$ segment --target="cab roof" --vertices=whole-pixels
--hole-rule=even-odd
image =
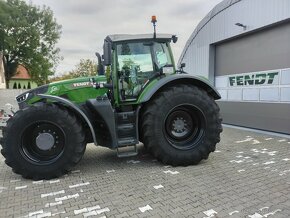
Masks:
[[[145,39],[143,40],[149,39],[153,39],[153,33],[149,34],[119,34],[109,35],[105,38],[108,40],[113,42],[126,41],[140,40]],[[173,36],[172,34],[156,34],[156,39],[167,41],[171,41],[171,40]]]

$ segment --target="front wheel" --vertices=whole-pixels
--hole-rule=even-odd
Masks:
[[[170,164],[174,166],[181,165],[187,165],[196,164],[208,157],[209,153],[214,151],[217,143],[220,141],[220,134],[222,130],[219,108],[213,99],[203,90],[197,87],[189,85],[178,85],[163,90],[154,97],[144,108],[142,116],[142,137],[145,147],[159,160],[166,164]]]
[[[84,153],[86,145],[85,142],[85,135],[81,125],[77,118],[63,107],[51,104],[40,104],[18,111],[13,117],[8,120],[7,127],[5,128],[3,140],[3,148],[1,152],[5,158],[5,163],[12,168],[15,173],[21,174],[24,178],[43,179],[50,179],[61,175],[69,171],[76,164],[80,161]]]

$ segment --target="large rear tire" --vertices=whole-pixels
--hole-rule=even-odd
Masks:
[[[216,145],[220,140],[220,134],[222,130],[219,108],[213,98],[205,91],[195,86],[182,84],[173,87],[169,87],[163,90],[147,103],[143,111],[142,118],[142,137],[145,146],[153,156],[165,164],[169,164],[175,166],[181,165],[185,166],[198,163],[203,159],[207,159],[210,153],[215,151]]]
[[[20,174],[24,177],[36,180],[41,179],[49,179],[61,176],[61,175],[70,171],[81,159],[85,151],[86,146],[85,139],[85,134],[81,125],[77,118],[63,107],[52,104],[38,104],[18,111],[13,117],[8,120],[3,137],[3,149],[0,151],[5,158],[5,163],[12,168],[15,173]]]

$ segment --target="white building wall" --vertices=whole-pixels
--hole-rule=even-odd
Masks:
[[[4,68],[2,55],[0,52],[0,89],[5,89],[6,87],[5,79]]]
[[[185,47],[177,64],[186,63],[185,71],[190,74],[201,75],[208,78],[210,65],[209,67],[210,44],[216,43],[220,41],[228,39],[238,35],[258,29],[290,18],[290,0],[242,0],[225,9],[212,18],[197,34],[193,33],[187,42]],[[241,27],[235,25],[235,23],[241,23],[247,26],[246,31]]]

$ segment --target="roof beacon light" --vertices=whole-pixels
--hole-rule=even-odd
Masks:
[[[153,24],[154,31],[153,38],[156,39],[156,24],[157,20],[155,15],[153,15],[151,19],[151,21]]]

